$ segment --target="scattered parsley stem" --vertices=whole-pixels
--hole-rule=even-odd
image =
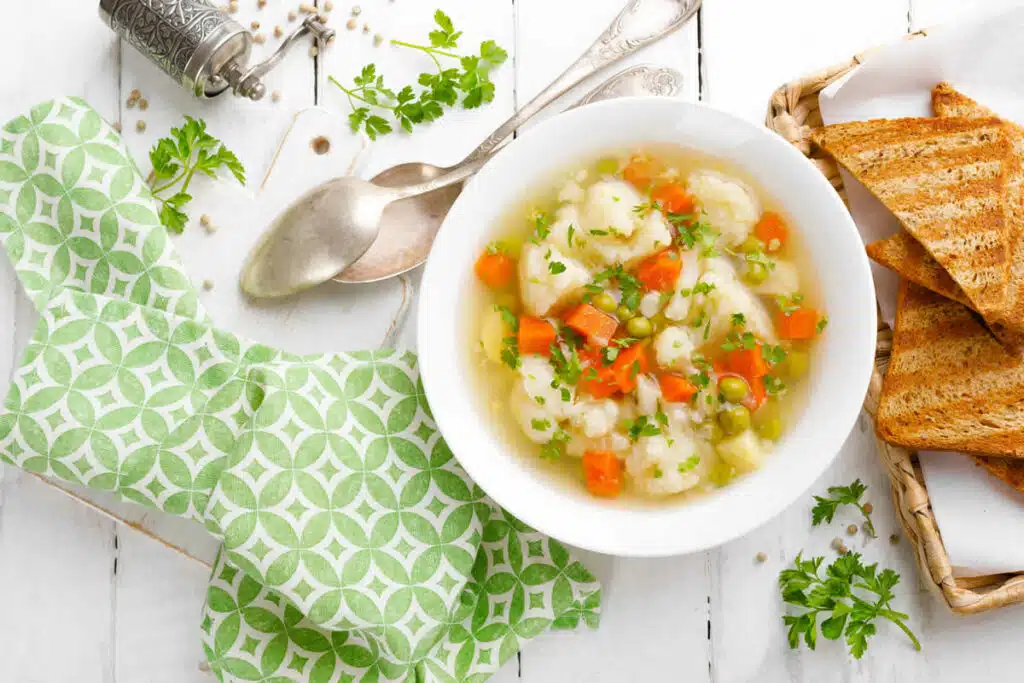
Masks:
[[[390,41],[393,46],[416,50],[429,56],[436,67],[436,73],[421,73],[417,80],[418,90],[412,83],[396,91],[386,86],[384,76],[377,73],[376,64],[366,64],[348,88],[332,76],[329,81],[346,94],[350,108],[349,123],[353,132],[364,131],[371,140],[391,132],[395,129],[390,121],[376,112],[388,112],[404,131],[411,132],[414,126],[435,120],[444,115],[445,108],[459,104],[466,109],[476,108],[495,99],[495,87],[490,78],[490,71],[507,61],[507,52],[491,40],[481,42],[478,54],[461,55],[454,51],[463,32],[455,30],[451,20],[443,11],[437,10],[433,16],[437,28],[429,33],[429,45],[396,40]],[[458,67],[446,68],[441,59],[457,60]]]
[[[214,178],[221,169],[229,171],[239,183],[245,185],[245,169],[235,154],[218,139],[206,132],[206,122],[186,116],[184,124],[178,128],[172,128],[169,136],[158,140],[149,154],[153,169],[151,193],[160,204],[159,219],[170,232],[181,233],[189,218],[183,209],[193,198],[187,193],[197,172]]]

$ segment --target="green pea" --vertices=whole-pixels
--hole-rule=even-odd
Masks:
[[[606,292],[603,292],[593,297],[592,302],[593,305],[600,310],[607,313],[612,313],[616,311],[618,304],[614,297],[610,294]]]
[[[619,162],[613,158],[601,158],[596,165],[596,172],[600,175],[613,175],[619,172]]]
[[[788,377],[793,378],[799,378],[804,376],[808,372],[810,361],[809,354],[803,351],[790,350],[785,361],[785,371]]]
[[[766,281],[769,276],[769,270],[764,264],[755,262],[749,262],[743,277],[749,284],[760,284]]]
[[[781,419],[777,417],[774,417],[760,422],[756,428],[758,433],[762,438],[773,441],[779,439],[782,433],[783,426]]]
[[[636,316],[636,313],[625,305],[619,305],[615,311],[616,315],[621,321],[625,322]]]
[[[752,235],[750,235],[740,244],[739,251],[744,254],[753,252],[764,251],[765,245],[763,241]]]
[[[751,419],[750,411],[746,407],[740,406],[734,406],[719,413],[718,418],[719,423],[727,435],[735,435],[744,431],[750,427]]]
[[[653,326],[650,320],[642,316],[638,316],[628,320],[626,327],[628,334],[633,337],[640,338],[645,338],[649,336],[653,333]]]
[[[748,387],[746,382],[742,378],[729,376],[722,378],[719,382],[719,389],[727,402],[734,403],[739,403],[748,395]]]
[[[725,433],[723,429],[720,424],[716,421],[711,423],[711,430],[710,439],[711,443],[716,444],[721,441],[725,438]]]

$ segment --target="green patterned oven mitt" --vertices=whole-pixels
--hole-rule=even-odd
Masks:
[[[134,502],[202,522],[222,542],[202,618],[204,648],[213,670],[224,680],[326,683],[348,681],[483,681],[530,639],[546,629],[597,625],[601,592],[592,575],[562,547],[504,512],[467,478],[438,433],[417,376],[415,355],[390,351],[296,357],[212,327],[156,215],[154,200],[117,134],[84,102],[71,98],[40,105],[6,125],[0,135],[0,239],[42,317],[0,413],[0,460],[31,471],[113,493]]]

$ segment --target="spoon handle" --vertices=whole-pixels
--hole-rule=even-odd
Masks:
[[[529,119],[585,79],[598,71],[677,30],[696,14],[701,5],[701,0],[631,0],[584,54],[556,79],[488,137],[466,160],[485,157]]]
[[[682,90],[683,78],[679,72],[671,68],[642,65],[624,70],[602,83],[569,108],[574,109],[598,101],[629,96],[658,96],[669,97],[677,95]],[[396,199],[420,195],[436,189],[458,183],[474,174],[502,148],[511,141],[511,137],[500,141],[494,149],[486,155],[465,160],[441,175],[426,182],[410,186],[395,188]]]

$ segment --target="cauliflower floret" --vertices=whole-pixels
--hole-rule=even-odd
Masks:
[[[556,247],[560,252],[575,259],[579,259],[583,253],[582,247],[586,242],[581,238],[579,208],[576,204],[569,204],[559,208],[555,213],[554,221],[550,227],[550,231],[545,241],[546,244]],[[572,236],[570,245],[570,232]]]
[[[640,299],[639,310],[642,316],[650,318],[656,315],[661,309],[662,300],[660,292],[652,291],[647,293]]]
[[[585,197],[585,191],[575,180],[571,180],[560,190],[556,201],[563,203],[579,203],[583,201]]]
[[[659,366],[689,373],[694,371],[691,359],[694,349],[694,344],[688,332],[683,328],[676,326],[665,327],[654,340],[654,346],[657,362]]]
[[[799,274],[796,267],[792,263],[784,261],[775,261],[774,267],[765,281],[753,288],[759,295],[782,295],[789,296],[799,291]]]
[[[633,211],[634,207],[642,203],[643,199],[633,186],[618,180],[598,181],[586,191],[586,198],[581,217],[583,226],[590,235],[592,230],[599,233],[607,232],[611,238],[630,238],[642,222],[642,218]]]
[[[727,463],[733,466],[740,473],[745,473],[758,469],[763,462],[766,455],[766,447],[755,433],[750,429],[720,442],[716,448],[718,455]]]
[[[659,409],[659,403],[662,397],[659,384],[648,376],[641,375],[637,377],[637,386],[635,392],[635,399],[638,412],[642,415],[649,415],[653,416]]]
[[[699,465],[703,459],[697,441],[689,429],[678,429],[665,434],[640,438],[626,460],[626,469],[638,487],[650,495],[670,495],[685,491],[698,485],[701,477]]]
[[[557,421],[547,412],[546,407],[537,403],[526,391],[521,385],[517,385],[513,390],[510,400],[511,409],[523,432],[531,441],[541,444],[549,442],[558,426]]]
[[[619,403],[610,399],[602,399],[598,400],[581,400],[574,406],[570,418],[570,423],[587,437],[596,438],[604,436],[613,430],[619,418]]]
[[[684,320],[688,315],[691,303],[691,293],[700,276],[699,255],[696,249],[681,252],[682,270],[673,294],[663,311],[666,318],[675,321]]]
[[[568,387],[561,387],[555,388],[550,385],[554,382],[554,370],[546,358],[535,355],[521,357],[520,375],[522,379],[522,388],[533,403],[543,408],[547,416],[557,419],[568,418],[572,408],[573,390]],[[562,389],[569,391],[568,400],[563,400]]]
[[[688,176],[687,189],[694,196],[712,227],[719,231],[725,244],[729,246],[737,246],[747,237],[761,215],[761,208],[755,194],[743,184],[719,173],[708,171],[696,171]]]
[[[629,266],[671,244],[672,237],[667,224],[662,214],[656,211],[650,213],[640,222],[636,230],[628,240],[613,236],[588,237],[587,247],[590,254],[603,265],[611,265],[619,263]]]
[[[700,280],[714,286],[710,292],[694,296],[695,301],[694,305],[703,306],[711,321],[709,338],[715,339],[724,337],[732,328],[731,315],[735,313],[742,313],[745,318],[745,328],[764,341],[775,343],[775,335],[770,316],[762,302],[737,279],[735,270],[731,264],[723,258],[716,257],[705,260],[705,273]]]
[[[566,444],[565,451],[567,455],[578,458],[583,456],[586,451],[610,451],[616,454],[619,459],[624,460],[632,448],[632,444],[627,436],[619,432],[613,432],[605,436],[594,438],[589,438],[571,427],[569,431],[571,438]]]
[[[529,313],[536,316],[543,316],[556,304],[572,297],[591,279],[588,271],[577,261],[564,255],[557,246],[527,243],[522,249],[519,266],[520,286],[524,306]],[[552,264],[562,264],[554,267],[561,272],[551,272]]]

